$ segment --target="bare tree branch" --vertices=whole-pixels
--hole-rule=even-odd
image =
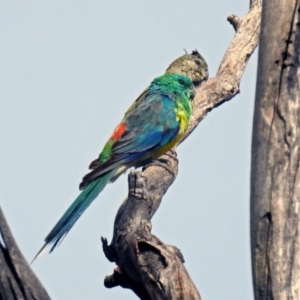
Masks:
[[[170,151],[159,160],[145,167],[142,172],[131,172],[129,176],[129,195],[120,208],[115,219],[113,240],[109,246],[107,240],[102,238],[104,253],[109,260],[117,263],[118,267],[114,271],[113,275],[105,277],[105,285],[109,287],[120,286],[131,289],[142,299],[200,299],[199,293],[183,265],[183,257],[179,249],[173,246],[166,245],[155,236],[151,234],[151,224],[150,220],[160,205],[163,196],[176,177],[178,164],[175,151]],[[258,43],[260,25],[261,7],[261,1],[253,1],[250,11],[245,17],[230,16],[229,20],[236,30],[236,34],[222,61],[216,77],[210,79],[196,90],[193,113],[189,128],[182,141],[188,137],[210,110],[233,98],[239,91],[240,80],[250,57]]]
[[[253,4],[248,14],[243,17],[230,16],[229,19],[231,23],[234,21],[237,32],[232,42],[226,52],[218,70],[216,77],[210,79],[204,84],[197,89],[197,93],[194,101],[195,105],[189,128],[182,141],[186,139],[202,120],[206,116],[208,112],[236,96],[240,91],[239,87],[241,79],[250,57],[254,51],[258,43],[260,30],[261,2],[256,0],[256,4]]]

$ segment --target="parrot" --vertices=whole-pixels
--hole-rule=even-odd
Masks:
[[[193,82],[190,77],[176,73],[171,73],[167,71],[165,74],[154,79],[143,94],[141,100],[136,101],[130,109],[126,113],[123,119],[115,129],[104,147],[98,158],[91,162],[89,167],[92,171],[83,177],[79,187],[82,191],[56,224],[46,237],[44,245],[36,255],[32,262],[44,251],[47,246],[51,245],[50,253],[56,248],[73,226],[78,219],[87,208],[97,197],[108,183],[114,181],[129,168],[134,167],[141,167],[164,154],[176,145],[180,140],[187,129],[192,112],[192,101],[195,92]],[[206,77],[207,70],[203,76],[202,82]]]

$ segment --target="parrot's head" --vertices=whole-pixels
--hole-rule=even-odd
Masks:
[[[176,73],[177,74],[171,73],[166,73],[166,74],[157,78],[153,80],[149,89],[150,93],[152,91],[159,91],[162,93],[170,94],[174,94],[179,96],[183,95],[189,99],[192,100],[195,94],[193,82],[189,77]]]
[[[168,73],[174,73],[184,75],[190,78],[193,82],[195,87],[199,86],[200,85],[207,80],[209,75],[208,70],[208,66],[205,60],[204,59],[197,50],[193,50],[191,54],[186,54],[173,61],[166,71]]]

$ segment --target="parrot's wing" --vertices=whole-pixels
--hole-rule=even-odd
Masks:
[[[124,119],[134,110],[143,102],[146,96],[149,89],[149,87],[147,87],[133,103],[130,107],[126,112],[124,116]]]
[[[103,163],[93,167],[95,169],[85,176],[80,186],[81,188],[85,186],[90,182],[109,171],[122,165],[131,164],[145,156],[151,155],[152,152],[158,149],[166,144],[177,136],[179,129],[179,124],[176,118],[175,103],[169,96],[158,94],[147,95],[147,99],[137,108],[130,113],[124,120],[126,127],[124,132],[114,144],[111,149],[111,153],[110,158]]]

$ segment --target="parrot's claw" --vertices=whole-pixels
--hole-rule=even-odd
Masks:
[[[156,159],[152,162],[157,163],[157,162],[163,164],[164,164],[168,166],[172,165],[171,164],[171,161],[170,163],[169,159],[161,157],[161,158]]]
[[[168,151],[165,155],[170,156],[168,157],[173,158],[177,163],[178,161],[178,160],[176,152],[172,150]]]

